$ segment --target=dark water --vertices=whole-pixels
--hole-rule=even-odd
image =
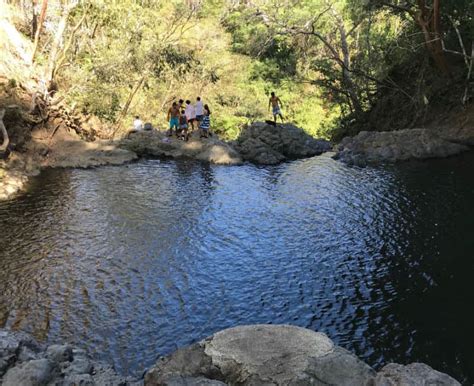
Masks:
[[[50,342],[68,341],[88,348],[98,358],[113,362],[120,372],[139,375],[160,354],[165,354],[226,327],[254,323],[288,323],[324,332],[338,344],[358,354],[376,368],[389,361],[404,363],[423,361],[464,381],[474,382],[474,178],[474,154],[469,154],[457,158],[363,169],[351,168],[323,156],[273,167],[218,167],[198,163],[151,160],[125,166],[83,170],[50,170],[33,181],[30,192],[9,203],[0,203],[0,326],[29,331],[40,340]]]

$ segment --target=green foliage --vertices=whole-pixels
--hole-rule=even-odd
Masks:
[[[416,7],[416,2],[368,0],[271,0],[236,1],[218,0],[189,1],[173,0],[165,2],[124,0],[117,2],[105,0],[87,0],[71,13],[66,36],[71,36],[74,27],[85,14],[85,20],[76,31],[64,66],[59,69],[59,81],[66,100],[86,113],[94,114],[111,122],[124,121],[127,128],[135,114],[164,128],[166,111],[172,101],[180,98],[194,100],[199,95],[211,106],[213,130],[228,138],[235,138],[243,125],[254,120],[271,119],[268,109],[269,93],[274,90],[283,102],[282,110],[285,118],[304,128],[309,134],[330,138],[338,134],[337,127],[341,117],[356,118],[374,106],[381,91],[388,88],[401,89],[390,76],[416,55],[424,52],[423,37],[410,14],[396,7],[387,7],[386,3]],[[455,28],[462,34],[465,46],[469,48],[474,35],[474,3],[470,0],[447,0],[442,2],[442,21],[445,34],[443,38],[452,50],[461,51]],[[59,7],[49,21],[56,24],[60,14]],[[48,43],[38,59],[39,63],[47,57]],[[52,41],[52,35],[43,41]]]

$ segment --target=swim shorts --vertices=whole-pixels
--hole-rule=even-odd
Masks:
[[[172,127],[178,128],[179,126],[179,121],[178,117],[171,117],[170,122],[169,120],[170,129],[174,128]]]

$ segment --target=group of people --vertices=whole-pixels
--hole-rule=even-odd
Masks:
[[[208,105],[203,103],[198,95],[194,106],[190,100],[185,100],[181,99],[177,102],[174,100],[167,113],[167,119],[169,126],[168,136],[172,137],[173,131],[178,139],[188,141],[190,132],[193,132],[196,128],[200,129],[200,138],[208,138],[210,134],[210,118],[211,112]],[[269,101],[268,107],[271,107],[274,120],[275,125],[278,115],[283,123],[283,118],[281,111],[281,102],[280,98],[276,96],[275,92],[272,92]],[[134,129],[129,133],[150,129],[152,124],[145,124],[145,126],[138,116],[135,116]],[[146,126],[147,125],[151,126],[148,129]]]
[[[197,97],[195,105],[194,106],[190,100],[185,101],[181,99],[178,102],[174,101],[168,111],[167,115],[167,119],[169,122],[169,130],[168,135],[173,136],[173,129],[177,138],[186,141],[189,139],[189,131],[193,132],[197,126],[200,131],[200,138],[208,138],[210,134],[209,132],[210,126],[210,115],[211,113],[208,105],[203,103],[200,97]]]
[[[190,131],[193,132],[197,127],[200,131],[200,138],[208,138],[210,134],[210,115],[211,113],[208,105],[203,103],[200,97],[197,97],[195,105],[194,106],[189,99],[185,101],[181,99],[178,102],[174,101],[168,110],[167,115],[167,120],[169,123],[169,127],[168,136],[171,137],[174,133],[178,139],[187,141],[189,138]],[[151,123],[143,123],[139,116],[135,116],[135,119],[133,123],[133,128],[127,135],[144,130],[151,130],[152,128]]]

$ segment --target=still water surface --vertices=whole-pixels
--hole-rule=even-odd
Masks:
[[[159,356],[230,326],[254,323],[288,323],[324,332],[338,344],[354,352],[376,368],[390,361],[405,363],[421,360],[464,381],[474,382],[474,178],[474,154],[449,159],[365,168],[347,167],[326,155],[273,167],[218,167],[195,162],[148,160],[124,166],[82,170],[49,170],[34,180],[29,192],[10,202],[0,204],[0,327],[25,330],[46,343],[68,341],[88,348],[97,358],[112,362],[121,373],[138,375]]]

